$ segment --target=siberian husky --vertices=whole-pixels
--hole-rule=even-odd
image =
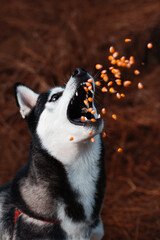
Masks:
[[[19,170],[12,182],[2,186],[0,189],[0,240],[91,240],[101,240],[104,234],[103,227],[100,215],[104,198],[105,188],[104,150],[100,132],[101,134],[103,127],[103,121],[98,113],[94,104],[95,82],[90,83],[90,90],[85,90],[86,84],[88,79],[93,78],[83,68],[76,68],[65,87],[55,87],[44,93],[38,94],[28,87],[20,83],[16,83],[15,90],[16,100],[22,116],[27,122],[32,138],[30,148],[28,161],[25,166]],[[86,108],[93,108],[92,115]],[[90,98],[90,102],[83,101]],[[83,122],[81,116],[86,117]],[[92,137],[95,142],[90,142]]]

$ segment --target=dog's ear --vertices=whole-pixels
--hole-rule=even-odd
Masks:
[[[29,115],[29,114],[36,104],[39,94],[38,94],[31,89],[25,85],[20,83],[16,83],[15,86],[15,92],[16,100],[17,104],[20,109],[20,112],[22,116],[22,118],[24,118]]]

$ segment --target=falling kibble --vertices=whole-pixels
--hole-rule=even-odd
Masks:
[[[96,119],[92,118],[91,119],[92,122],[96,122]]]
[[[91,98],[90,96],[88,99],[89,102],[92,102],[93,100],[92,96]]]
[[[120,93],[116,93],[116,96],[119,100],[121,98],[121,94]]]
[[[118,153],[119,151],[119,153],[123,151],[123,149],[122,148],[118,148],[117,151]]]
[[[98,71],[99,70],[103,68],[104,67],[100,64],[96,64],[95,67]]]
[[[93,108],[91,106],[89,109],[88,107],[88,112],[90,112],[90,114],[93,110]]]
[[[101,110],[102,114],[106,114],[106,109],[105,108],[101,108],[103,109]]]
[[[115,120],[117,120],[117,115],[116,114],[112,114],[112,118]]]
[[[126,43],[131,42],[131,39],[127,38],[125,40]]]
[[[90,90],[86,87],[84,87],[84,90],[87,92]]]
[[[115,49],[112,45],[109,49],[110,54],[111,53],[114,53],[115,51]]]
[[[138,89],[143,89],[143,85],[140,81],[138,84]]]
[[[91,113],[93,116],[95,114],[95,110],[92,110]]]
[[[109,86],[113,85],[113,81],[109,81],[107,85]]]
[[[91,78],[87,80],[87,82],[92,83],[94,80]]]
[[[107,135],[106,132],[102,132],[102,138],[106,138]]]
[[[95,84],[97,86],[101,86],[101,82],[100,81],[96,81]]]
[[[92,86],[89,86],[88,89],[89,91],[92,90]]]
[[[113,54],[113,58],[117,58],[118,56],[118,52],[114,52]]]
[[[154,46],[153,45],[152,43],[148,43],[147,46],[148,49],[150,49]]]
[[[120,86],[122,83],[123,82],[119,79],[116,79],[115,82],[118,83],[116,84]]]
[[[121,93],[121,97],[124,98],[125,96],[125,94]]]
[[[140,73],[140,71],[138,70],[134,70],[134,74],[136,75],[139,75]]]
[[[89,107],[89,104],[87,100],[84,100],[84,104],[88,107]]]
[[[131,81],[124,81],[123,84],[124,87],[127,87],[131,85]]]
[[[109,90],[109,92],[113,94],[117,92],[114,88],[111,87]]]
[[[91,142],[95,142],[95,139],[93,138],[91,138]]]
[[[100,90],[103,92],[107,92],[109,90],[105,87],[104,87]]]
[[[85,116],[81,116],[81,121],[85,122],[86,121],[86,117]]]
[[[106,70],[102,70],[101,73],[104,74],[108,71]]]

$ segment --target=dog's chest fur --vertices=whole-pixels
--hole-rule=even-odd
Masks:
[[[100,157],[100,153],[98,145],[95,143],[90,149],[90,150],[85,152],[85,147],[82,151],[82,153],[77,160],[73,162],[70,166],[66,166],[65,168],[67,172],[69,180],[70,183],[73,189],[78,192],[79,196],[80,196],[78,200],[83,206],[87,220],[90,220],[93,209],[93,205],[95,204],[95,199],[92,197],[95,195],[96,189],[96,184],[98,177],[99,172],[98,161]],[[93,148],[94,146],[94,150],[93,152]]]

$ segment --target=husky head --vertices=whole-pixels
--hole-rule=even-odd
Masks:
[[[94,103],[94,95],[95,89],[94,80],[90,85],[92,89],[88,91],[83,90],[86,86],[87,80],[93,77],[81,68],[76,68],[65,87],[55,87],[44,93],[38,94],[23,84],[17,83],[15,88],[17,103],[20,109],[20,112],[23,118],[25,118],[27,122],[34,141],[39,141],[41,147],[49,152],[54,157],[59,159],[63,156],[62,152],[65,152],[65,157],[67,157],[67,152],[74,148],[78,148],[78,146],[92,144],[90,139],[102,132],[103,126],[103,121],[98,113]],[[93,114],[87,111],[88,108],[93,108]],[[87,105],[85,100],[89,98],[93,101],[87,103]],[[82,120],[81,116],[85,117],[85,120]]]

